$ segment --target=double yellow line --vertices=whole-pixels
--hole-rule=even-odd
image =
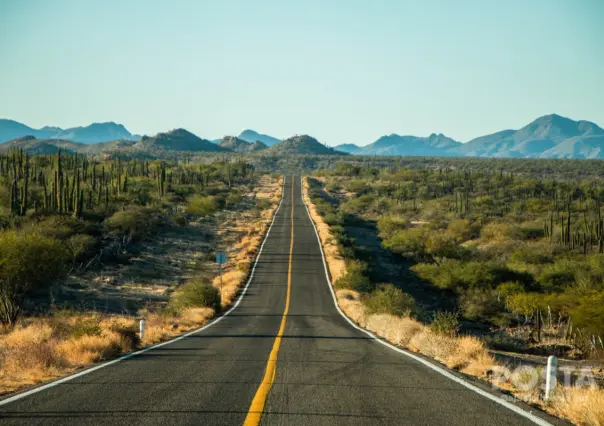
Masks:
[[[291,220],[291,237],[289,257],[288,278],[287,290],[285,308],[282,317],[280,327],[271,350],[266,368],[264,377],[253,399],[243,426],[257,426],[260,422],[269,392],[275,379],[278,355],[285,328],[287,315],[289,310],[292,278],[292,263],[294,243],[294,178],[292,178],[292,197]]]

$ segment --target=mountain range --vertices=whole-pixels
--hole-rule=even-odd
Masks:
[[[32,128],[24,124],[12,120],[4,119],[0,119],[0,143],[26,136],[33,136],[39,139],[57,139],[74,141],[86,144],[96,143],[117,140],[139,140],[141,136],[131,134],[123,125],[112,122],[94,123],[84,127],[76,127],[65,129],[57,127],[46,126],[39,129]]]
[[[338,145],[335,149],[356,155],[446,156],[499,157],[532,158],[567,158],[604,159],[604,129],[589,121],[577,121],[555,114],[540,117],[519,130],[505,130],[476,138],[466,143],[461,143],[441,134],[433,134],[428,137],[404,136],[396,134],[381,137],[377,141],[362,147],[351,144]]]
[[[273,155],[303,154],[321,155],[340,154],[394,156],[449,156],[539,158],[571,158],[604,159],[604,129],[589,121],[575,121],[556,114],[542,116],[518,130],[505,130],[476,138],[466,143],[462,143],[440,133],[434,133],[426,137],[392,134],[384,136],[365,146],[344,143],[331,149],[308,135],[296,136],[283,140],[248,129],[236,136],[229,136],[213,141],[203,139],[184,129],[177,129],[148,136],[133,135],[122,125],[111,122],[103,123],[94,123],[88,126],[65,129],[54,127],[33,128],[12,120],[0,119],[0,149],[21,148],[31,153],[52,153],[60,148],[66,151],[89,153],[104,153],[121,152],[136,155],[160,156],[173,152],[237,152],[241,153],[262,152]]]

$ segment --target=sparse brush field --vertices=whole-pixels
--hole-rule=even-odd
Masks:
[[[539,168],[532,161],[526,173],[515,163],[511,170],[474,167],[480,161],[471,159],[465,164],[453,161],[457,167],[451,167],[440,160],[422,163],[421,167],[404,167],[393,161],[386,167],[343,161],[306,179],[305,188],[313,219],[317,225],[340,306],[357,323],[396,344],[436,359],[447,366],[472,375],[491,378],[511,360],[519,366],[529,356],[534,365],[543,365],[546,355],[558,355],[562,365],[571,368],[588,365],[597,382],[602,383],[602,362],[604,354],[604,218],[601,205],[604,200],[604,185],[598,172],[578,180],[564,174],[539,177]],[[604,390],[587,386],[582,388],[560,388],[557,399],[545,407],[550,411],[580,424],[604,424]],[[533,403],[543,405],[538,391],[525,392],[505,381],[499,384]],[[587,161],[584,170],[594,169]]]
[[[269,221],[281,195],[281,178],[255,172],[254,167],[244,161],[218,162],[208,165],[177,162],[111,159],[99,161],[76,155],[30,156],[17,151],[0,157],[0,394],[69,373],[78,368],[156,343],[200,326],[231,301],[245,277]],[[221,295],[216,275],[215,254],[217,250],[228,251],[228,261]],[[148,321],[144,341],[138,341],[138,321],[141,317]]]

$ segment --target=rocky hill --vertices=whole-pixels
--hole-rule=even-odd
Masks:
[[[328,147],[322,144],[315,139],[307,135],[298,135],[284,140],[276,144],[266,151],[276,155],[346,155],[344,152],[337,151],[333,148]]]
[[[223,148],[234,152],[238,152],[243,153],[257,151],[262,150],[267,148],[267,145],[259,141],[252,142],[248,142],[239,138],[232,136],[225,136],[218,145]]]
[[[147,136],[143,136],[139,142],[133,145],[133,148],[138,149],[156,151],[156,150],[171,151],[194,152],[228,152],[228,150],[217,145],[205,139],[200,138],[187,130],[180,128],[163,133],[159,133],[152,137]]]

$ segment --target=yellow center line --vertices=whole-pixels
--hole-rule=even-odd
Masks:
[[[275,378],[278,355],[282,338],[285,328],[287,315],[289,310],[292,274],[292,263],[294,243],[294,184],[295,180],[292,176],[292,198],[291,221],[291,237],[289,257],[288,276],[288,281],[285,307],[281,321],[280,327],[271,350],[267,364],[264,377],[253,399],[243,426],[255,426],[259,425],[267,398]]]

